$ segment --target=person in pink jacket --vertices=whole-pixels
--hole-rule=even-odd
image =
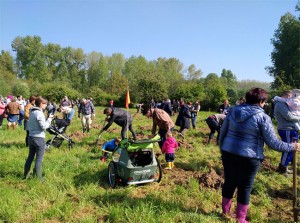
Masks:
[[[172,132],[168,131],[166,134],[166,139],[162,147],[162,153],[165,154],[165,158],[167,163],[167,165],[166,169],[172,169],[174,166],[175,153],[175,149],[179,148],[178,147],[178,144],[176,140],[172,135]]]
[[[2,96],[0,99],[0,128],[2,128],[2,125],[4,117],[5,108],[6,106],[4,102]]]

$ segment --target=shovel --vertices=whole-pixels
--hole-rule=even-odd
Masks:
[[[98,135],[97,139],[95,143],[95,146],[99,146],[98,145],[102,132],[104,131],[103,128],[105,127],[106,121],[105,119],[103,122],[103,123],[102,127]]]

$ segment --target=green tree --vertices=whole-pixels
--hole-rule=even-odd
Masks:
[[[143,97],[140,93],[140,88],[138,84],[140,80],[144,77],[147,72],[149,66],[149,62],[142,56],[134,57],[136,56],[131,56],[125,63],[124,69],[123,72],[128,81],[131,99],[134,102],[139,102],[141,101]]]
[[[26,98],[28,98],[30,95],[30,90],[28,84],[24,82],[20,81],[18,81],[13,87],[12,91],[13,95],[21,95]]]
[[[153,61],[153,63],[155,63],[158,76],[162,76],[159,80],[165,82],[165,85],[167,89],[167,95],[171,96],[175,95],[175,94],[177,90],[183,82],[184,78],[183,73],[183,64],[178,59],[174,58],[158,58],[157,61]]]
[[[12,44],[12,48],[17,54],[16,60],[18,69],[18,76],[21,78],[31,79],[35,79],[41,82],[46,82],[52,80],[51,74],[48,70],[46,63],[45,50],[44,46],[41,42],[41,38],[38,36],[27,36],[23,38],[19,37],[15,38]]]
[[[205,90],[205,98],[203,102],[202,103],[202,107],[206,109],[210,108],[215,110],[223,100],[227,98],[227,93],[224,85],[221,81],[217,74],[213,73],[209,73],[211,74],[208,74],[204,81]]]
[[[271,54],[272,66],[266,68],[270,76],[274,77],[274,82],[272,82],[272,88],[280,90],[295,88],[299,88],[300,84],[300,68],[299,64],[300,52],[300,31],[300,20],[290,13],[286,13],[280,20],[278,29],[275,31],[274,36],[271,40],[274,48]]]
[[[199,80],[201,77],[203,73],[200,69],[197,70],[195,65],[193,64],[189,66],[187,70],[186,79],[189,80],[196,81],[194,80]]]
[[[16,80],[16,76],[14,66],[13,57],[9,54],[11,53],[2,50],[1,52],[0,59],[0,95],[5,96],[11,93],[12,91],[12,86],[15,84]]]

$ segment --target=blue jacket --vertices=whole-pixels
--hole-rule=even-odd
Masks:
[[[244,157],[263,159],[264,157],[263,150],[264,142],[271,148],[278,151],[283,152],[288,152],[293,150],[293,145],[284,142],[278,139],[276,134],[272,123],[270,118],[259,105],[242,104],[238,106],[237,106],[230,109],[220,131],[219,144],[221,150]]]
[[[114,139],[112,140],[107,142],[102,146],[102,150],[113,151],[114,151],[114,150],[117,146],[115,143],[116,139]]]

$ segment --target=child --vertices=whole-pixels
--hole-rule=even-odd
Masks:
[[[274,101],[285,102],[288,106],[290,110],[293,115],[300,116],[300,90],[296,89],[295,89],[293,90],[292,91],[292,97],[288,98],[284,98],[277,96],[274,97]],[[296,126],[296,130],[300,130],[300,123],[298,122],[294,125]]]
[[[166,139],[162,147],[162,153],[165,153],[165,157],[168,167],[167,165],[166,169],[172,169],[174,166],[175,153],[175,149],[178,148],[178,144],[170,131],[169,130],[166,134]]]
[[[112,140],[107,142],[102,146],[102,151],[103,149],[104,153],[101,159],[102,162],[105,162],[108,156],[108,153],[104,151],[108,151],[112,152],[116,149],[120,142],[121,141],[120,138],[116,138]]]

